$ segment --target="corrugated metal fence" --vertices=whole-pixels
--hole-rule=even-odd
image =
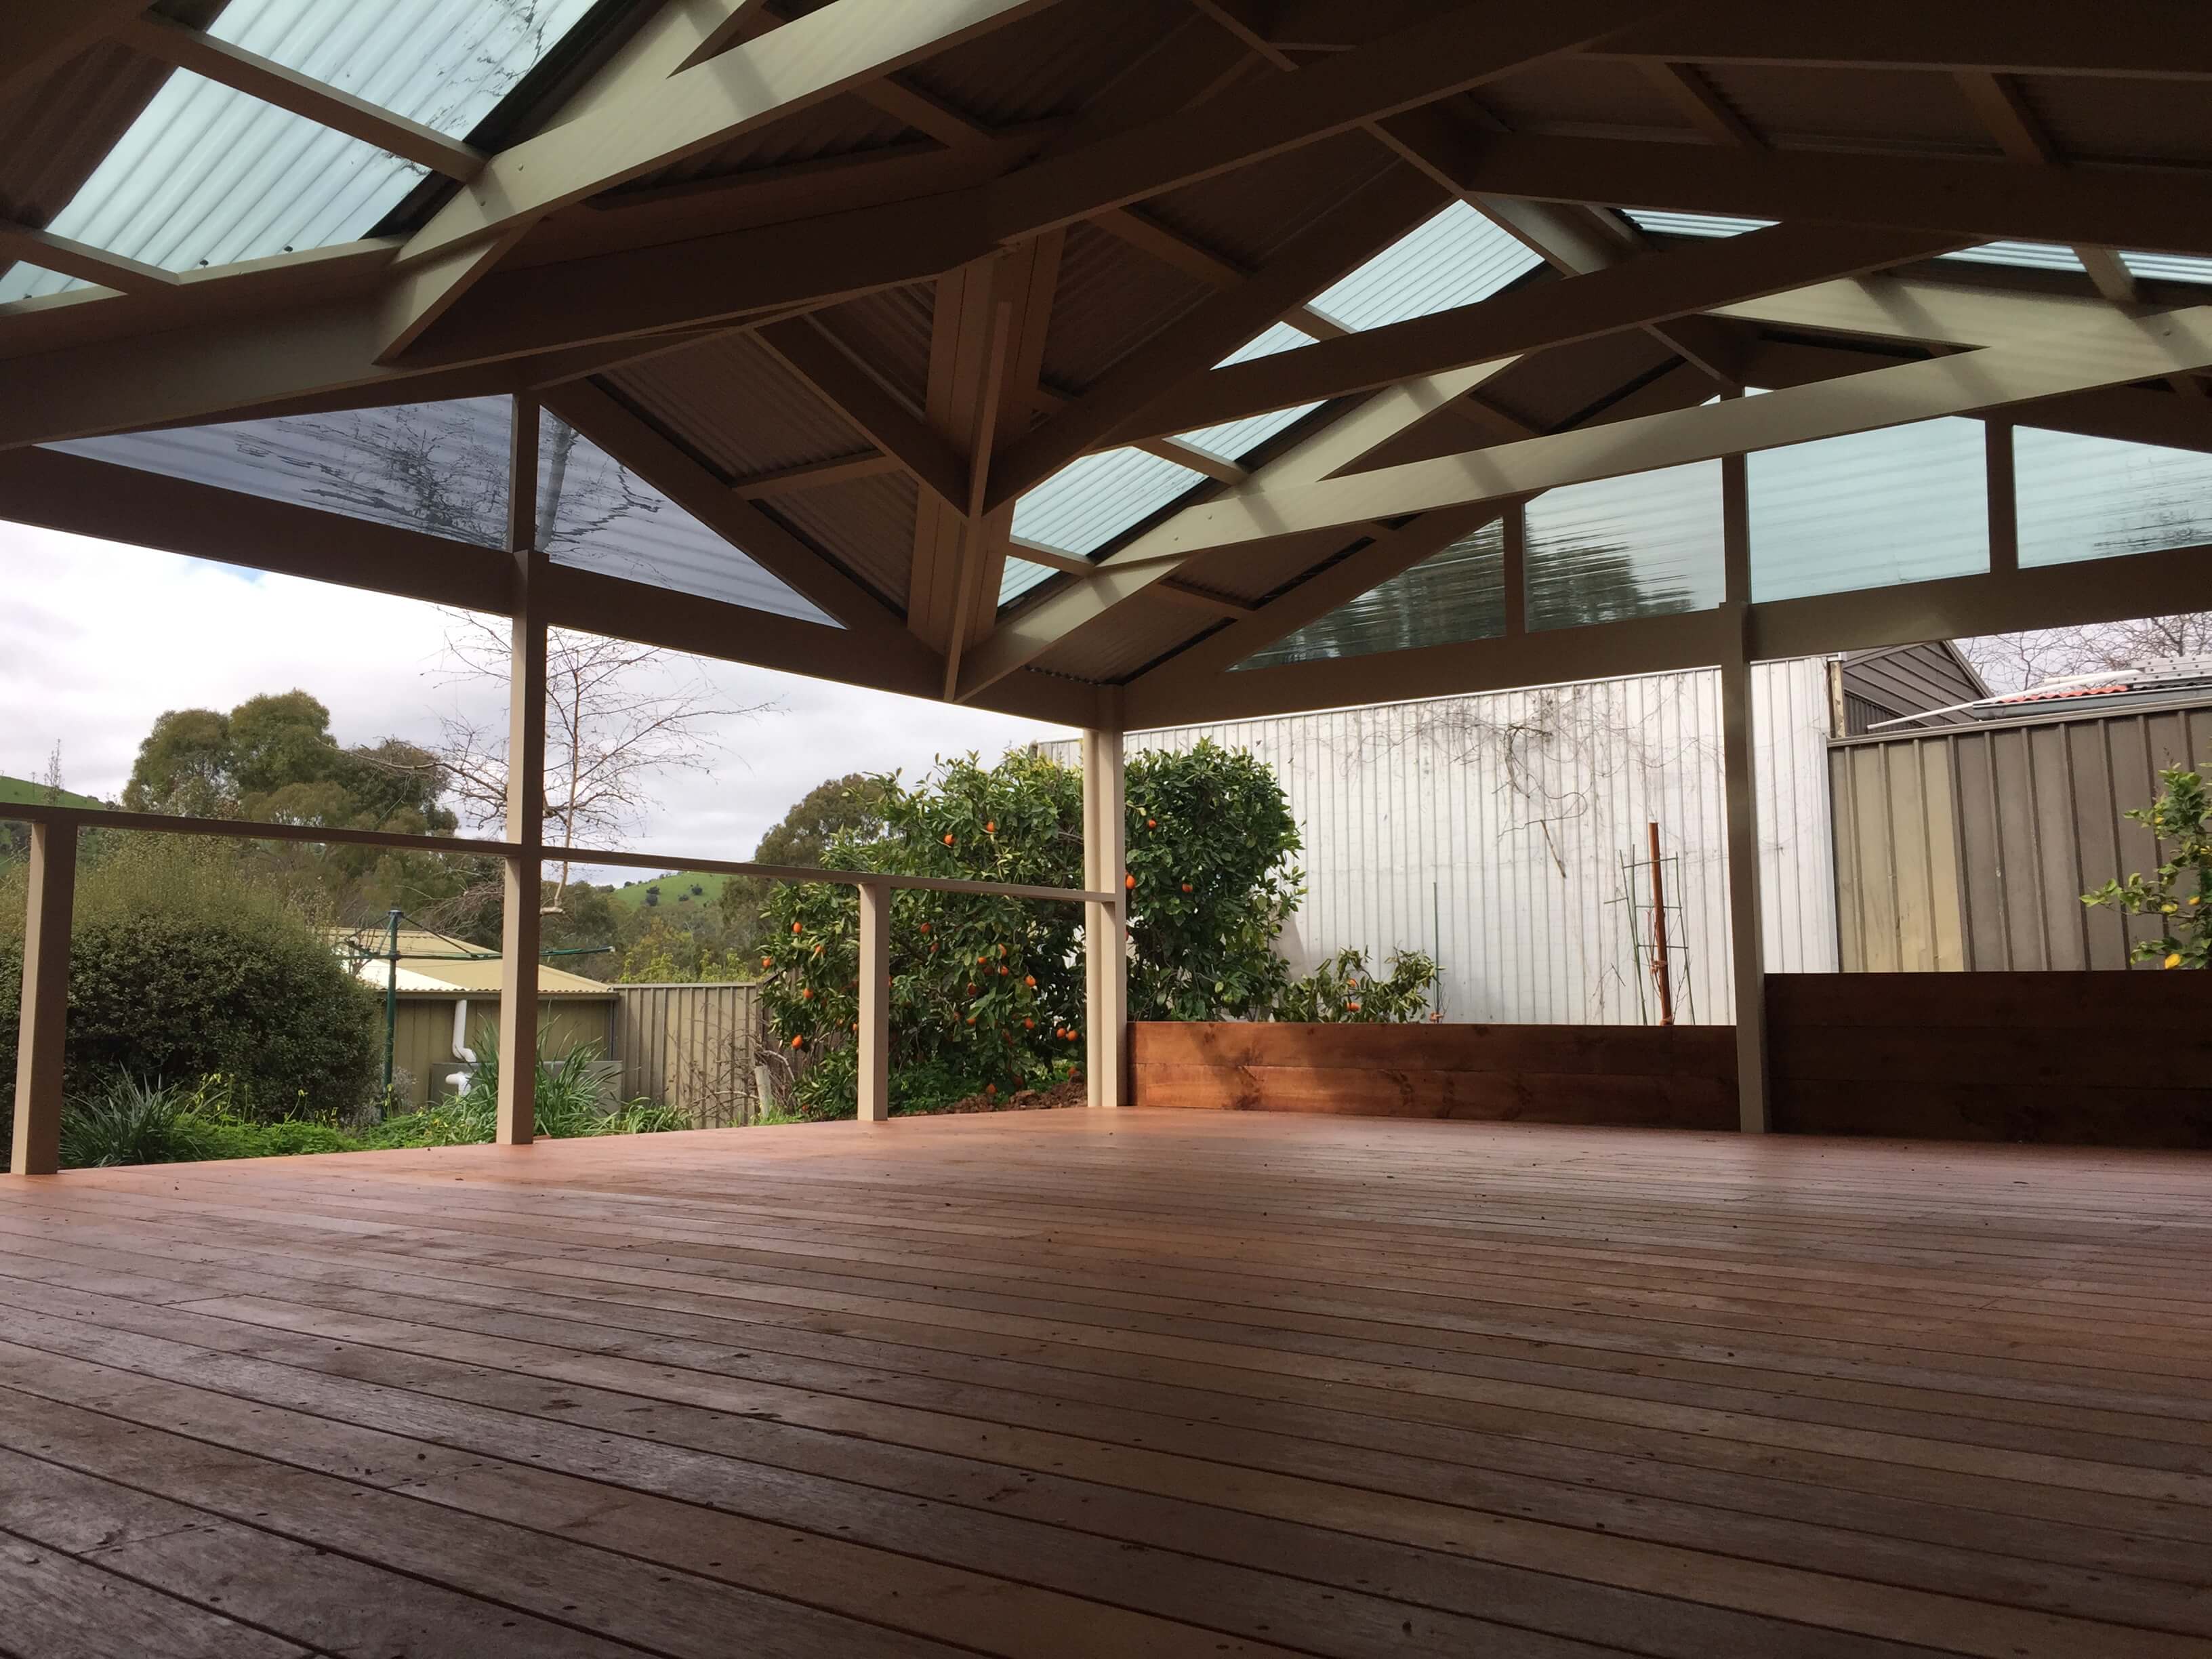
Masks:
[[[615,984],[614,1052],[623,1066],[623,1092],[626,1097],[643,1097],[683,1109],[700,1127],[751,1123],[757,1110],[754,1037],[757,1010],[755,988],[750,984]]]
[[[1631,936],[1631,902],[1649,913],[1648,872],[1627,863],[1644,858],[1648,822],[1660,823],[1675,957],[1678,1015],[1687,1024],[1732,1020],[1718,675],[1703,671],[1133,733],[1131,750],[1187,749],[1203,738],[1249,751],[1274,768],[1301,830],[1309,894],[1284,943],[1297,970],[1346,945],[1362,948],[1374,963],[1395,946],[1425,950],[1440,962],[1442,1011],[1450,1021],[1637,1024],[1650,1020],[1653,994]],[[1829,716],[1822,662],[1763,664],[1754,672],[1767,966],[1774,971],[1833,971],[1837,959],[1825,763]],[[1075,744],[1045,744],[1053,757],[1077,764]]]
[[[2156,865],[2160,853],[2149,832],[2123,816],[2154,798],[2160,768],[2212,761],[2212,703],[1971,726],[1838,742],[1831,751],[1842,965],[1846,971],[2055,970],[2125,968],[2130,940],[2158,934],[2156,927],[2081,903],[2083,891]]]

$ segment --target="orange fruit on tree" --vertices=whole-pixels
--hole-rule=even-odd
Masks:
[[[967,986],[967,992],[971,997],[979,994],[979,988],[975,982],[969,982]]]
[[[1125,887],[1128,890],[1133,890],[1137,884],[1135,876],[1133,872],[1125,876]]]
[[[773,960],[771,957],[764,956],[762,959],[762,969],[769,969],[773,965]]]
[[[1027,988],[1034,989],[1037,984],[1034,975],[1030,975],[1024,977],[1024,983]]]
[[[1010,969],[1002,963],[998,968],[997,972],[1001,976],[1006,976],[1010,974]]]
[[[953,846],[955,842],[955,836],[948,831],[943,837],[943,844],[948,847]]]
[[[1194,890],[1192,884],[1186,882],[1182,884],[1182,891],[1186,894],[1190,894]]]
[[[813,998],[814,993],[811,988],[803,988],[800,993],[800,1000],[810,1000]]]
[[[1146,829],[1157,829],[1157,823],[1156,819],[1149,817],[1146,820]]]
[[[1024,1025],[1025,1030],[1035,1030],[1036,1022],[1033,1018],[1024,1018]]]
[[[984,828],[987,834],[995,834],[995,821],[987,821]]]
[[[793,1037],[790,1046],[794,1049],[803,1048],[805,1041],[803,1035],[799,1035]]]
[[[792,932],[794,936],[799,935],[803,932],[802,923],[795,921],[792,925]]]
[[[930,924],[925,921],[919,925],[919,932],[926,936],[931,932]]]

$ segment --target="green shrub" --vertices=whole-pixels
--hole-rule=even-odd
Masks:
[[[66,1101],[60,1122],[60,1162],[64,1168],[100,1167],[174,1161],[177,1150],[177,1126],[184,1106],[183,1091],[157,1083],[122,1076],[88,1097]]]
[[[1419,1020],[1428,1012],[1428,1000],[1439,975],[1436,962],[1422,952],[1401,950],[1392,952],[1389,974],[1379,979],[1370,971],[1362,951],[1348,947],[1322,963],[1312,973],[1288,984],[1279,1001],[1275,1017],[1282,1021],[1308,1023],[1403,1023]]]
[[[82,870],[76,892],[64,1074],[68,1091],[88,1101],[125,1079],[219,1075],[227,1080],[229,1107],[240,1117],[261,1121],[355,1114],[371,1099],[380,1053],[380,1022],[375,994],[346,974],[313,917],[282,892],[247,878],[233,849],[222,843],[151,835],[117,837]],[[21,994],[21,903],[0,894],[0,915],[13,911],[15,930],[0,942],[0,1006],[13,1006]],[[12,1076],[15,1062],[15,1022],[0,1022],[0,1075]]]
[[[1279,787],[1264,763],[1206,742],[1188,751],[1133,755],[1127,771],[1132,1015],[1138,1019],[1224,1018],[1266,1012],[1288,975],[1273,947],[1298,896],[1297,833]],[[890,1068],[893,1111],[926,1110],[977,1094],[1048,1088],[1078,1073],[1083,1048],[1082,909],[1072,904],[901,889],[890,897]],[[911,790],[884,778],[872,823],[834,835],[820,856],[824,867],[1078,889],[1084,872],[1080,773],[1023,750],[991,767],[958,758]],[[789,883],[769,894],[762,957],[763,1006],[780,1051],[797,1060],[788,1108],[806,1118],[850,1116],[855,1109],[859,956],[857,896],[848,886]]]
[[[2136,939],[2130,946],[2130,961],[2157,961],[2164,967],[2203,969],[2212,966],[2212,793],[2198,772],[2181,767],[2160,771],[2161,793],[2148,806],[2131,810],[2124,816],[2148,828],[2159,840],[2161,861],[2150,876],[2132,872],[2124,882],[2114,881],[2082,896],[2085,905],[2115,908],[2127,915],[2147,917],[2160,930],[2156,937]]]

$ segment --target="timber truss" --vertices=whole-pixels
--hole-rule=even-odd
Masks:
[[[599,7],[588,50],[485,146],[404,119],[181,21],[189,5],[85,0],[12,9],[0,26],[0,110],[51,110],[68,79],[183,68],[417,162],[432,175],[393,235],[178,273],[18,221],[0,225],[0,253],[87,284],[0,307],[0,515],[493,612],[517,610],[513,561],[430,536],[40,447],[96,435],[504,393],[541,404],[835,621],[811,623],[556,565],[531,604],[550,623],[1104,730],[2212,606],[2212,558],[2189,548],[2022,571],[2008,525],[2014,424],[2212,451],[2212,290],[2164,276],[2212,252],[2212,12],[2172,0],[2022,0],[1993,9],[1879,0],[1837,8],[1744,0],[672,0]],[[1984,574],[1755,605],[1745,567],[1741,461],[1729,471],[1729,586],[1720,609],[1528,635],[1512,602],[1502,638],[1231,672],[1263,648],[1503,516],[1508,596],[1521,593],[1519,508],[1552,488],[1960,414],[1990,419],[1991,568]],[[1443,210],[1475,213],[1533,255],[1523,275],[1486,296],[1354,328],[1317,301]],[[1018,504],[1089,464],[1113,533],[1067,546],[1015,534]],[[92,100],[42,166],[86,173],[119,135],[113,100]],[[1129,523],[1110,455],[1188,471],[1188,486]],[[1944,257],[2001,242],[2045,244],[2060,270]],[[1273,415],[1267,441],[1230,456],[1191,435]],[[1002,605],[1010,557],[1052,574]],[[1297,348],[1228,362],[1274,328]]]

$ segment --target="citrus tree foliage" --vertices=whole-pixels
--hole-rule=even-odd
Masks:
[[[1302,845],[1285,798],[1270,768],[1244,751],[1228,751],[1207,740],[1184,752],[1146,752],[1132,757],[1127,769],[1127,861],[1133,955],[1129,969],[1131,1016],[1137,1019],[1198,1020],[1267,1016],[1288,980],[1287,966],[1273,948],[1302,894],[1303,873],[1288,862]]]
[[[2086,905],[2116,908],[2127,915],[2150,917],[2162,930],[2158,937],[2138,939],[2130,946],[2131,961],[2157,960],[2166,968],[2204,969],[2212,965],[2212,927],[2208,927],[2208,872],[2212,872],[2212,797],[2197,771],[2173,767],[2160,771],[2161,793],[2149,805],[2128,811],[2127,817],[2152,830],[2165,855],[2153,874],[2132,873],[2124,881],[2112,881],[2083,896]]]
[[[1285,864],[1299,842],[1280,790],[1264,765],[1207,744],[1185,754],[1139,754],[1127,768],[1131,1008],[1135,1018],[1205,1018],[1266,1012],[1286,975],[1272,947],[1297,896],[1297,874]],[[1083,1006],[1082,909],[1073,904],[898,889],[890,899],[890,1064],[894,1108],[916,1110],[970,1096],[1048,1086],[1079,1073]],[[1079,772],[1019,751],[988,769],[971,757],[952,762],[913,789],[884,779],[878,828],[837,830],[821,852],[824,867],[1066,888],[1082,886],[1082,785]],[[846,885],[782,884],[770,895],[760,963],[764,1006],[773,1038],[796,1066],[795,1104],[810,1116],[850,1113],[855,1098],[859,955],[857,894]]]
[[[1423,952],[1402,950],[1392,952],[1389,973],[1378,978],[1371,972],[1362,951],[1348,947],[1322,963],[1312,973],[1289,984],[1278,1004],[1278,1018],[1290,1023],[1404,1023],[1420,1019],[1428,1011],[1429,997],[1439,976],[1436,962]]]

